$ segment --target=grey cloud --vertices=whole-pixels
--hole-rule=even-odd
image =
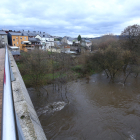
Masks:
[[[26,30],[31,30],[44,31],[50,33],[48,34],[63,36],[67,35],[69,36],[86,35],[99,36],[103,34],[110,33],[119,34],[125,27],[129,26],[128,23],[134,20],[139,21],[140,4],[139,0],[135,0],[135,3],[131,0],[126,0],[122,1],[118,0],[114,1],[114,3],[110,0],[107,1],[101,0],[96,1],[92,0],[88,0],[84,1],[80,0],[55,0],[51,1],[45,0],[36,1],[30,0],[25,0],[24,3],[18,0],[9,1],[11,0],[5,0],[0,6],[0,28],[7,28],[17,30],[25,29]]]

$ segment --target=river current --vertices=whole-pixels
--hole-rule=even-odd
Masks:
[[[82,79],[68,83],[66,90],[65,85],[62,86],[62,90],[53,90],[53,86],[49,85],[44,87],[48,91],[49,95],[47,95],[45,89],[40,89],[41,93],[43,93],[43,96],[37,98],[36,91],[32,88],[28,88],[29,93],[33,103],[36,110],[45,133],[48,140],[140,140],[140,76],[136,80],[132,75],[128,78],[124,87],[123,82],[123,78],[120,78],[111,84],[104,74],[95,74],[90,77],[89,83],[87,83],[86,79]]]

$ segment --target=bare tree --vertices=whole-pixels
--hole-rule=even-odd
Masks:
[[[134,24],[136,25],[129,26],[126,28],[124,30],[121,34],[120,39],[121,44],[123,48],[131,51],[140,51],[140,25]]]
[[[140,47],[140,25],[134,24],[136,25],[129,26],[126,28],[124,30],[121,34],[120,39],[120,43],[122,47],[126,50],[127,50],[125,55],[124,56],[124,64],[123,71],[125,76],[126,72],[130,74],[128,66],[131,67],[131,65],[136,68],[130,71],[132,72],[130,73],[134,72],[136,73],[136,77],[138,76],[139,70],[138,71],[139,63]]]
[[[46,74],[49,70],[49,68],[47,64],[47,60],[48,60],[45,52],[44,52],[40,50],[35,50],[30,52],[24,53],[23,52],[22,58],[23,62],[23,66],[21,72],[23,72],[26,77],[27,74],[26,80],[29,85],[33,87],[37,90],[39,91],[40,88],[47,83],[47,77],[45,77]]]

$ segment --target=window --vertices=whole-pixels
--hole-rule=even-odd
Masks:
[[[15,38],[18,39],[18,37]]]
[[[22,37],[19,38],[22,39]]]
[[[45,37],[45,35],[42,36]]]
[[[4,39],[4,36],[2,36],[2,39]]]
[[[23,38],[26,40],[26,37]]]
[[[18,42],[17,43],[18,45]]]
[[[15,41],[15,39],[12,40]]]
[[[15,44],[14,45],[15,47]]]
[[[5,44],[5,42],[2,42],[2,44]]]

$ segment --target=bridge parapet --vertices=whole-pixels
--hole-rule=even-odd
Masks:
[[[41,125],[35,110],[29,95],[22,78],[15,61],[10,51],[9,50],[10,62],[11,62],[11,66],[15,80],[13,81],[12,82],[12,87],[14,100],[15,110],[16,112],[21,126],[25,139],[32,140],[47,140]]]

